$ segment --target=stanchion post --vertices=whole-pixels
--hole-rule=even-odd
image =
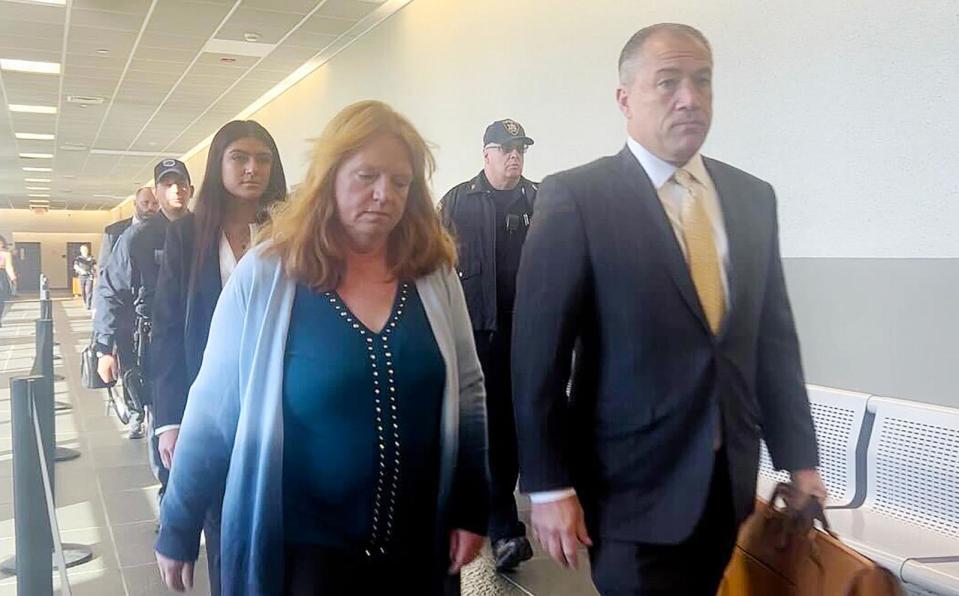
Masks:
[[[41,430],[45,456],[51,481],[53,484],[56,447],[55,428],[53,361],[53,321],[49,319],[40,319],[35,322],[36,338],[36,372],[43,378],[37,382],[34,391],[37,417]]]
[[[33,421],[36,411],[34,407],[35,392],[42,381],[42,377],[11,378],[11,416],[16,557],[17,593],[21,596],[36,596],[53,594],[52,582],[53,562],[50,554],[53,550],[52,534],[44,498],[44,491]]]

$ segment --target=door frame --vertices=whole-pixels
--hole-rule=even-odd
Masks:
[[[18,292],[23,292],[34,293],[39,292],[39,287],[40,283],[39,276],[43,270],[43,258],[42,243],[37,241],[14,241],[14,248],[16,267],[18,279]],[[30,278],[21,275],[21,264],[24,260],[21,256],[21,251],[25,245],[37,246],[37,270],[35,279],[31,280],[31,284],[30,289],[24,289],[24,285],[21,280]]]

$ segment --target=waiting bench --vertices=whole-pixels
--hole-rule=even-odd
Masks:
[[[857,498],[857,487],[863,483],[856,478],[862,473],[858,464],[857,451],[866,414],[866,408],[869,395],[814,385],[808,385],[807,390],[820,453],[820,470],[829,495],[826,507],[847,507],[853,505]],[[777,482],[789,482],[788,472],[774,470],[771,458],[764,441],[761,447],[760,467],[757,485],[757,496],[768,498]]]
[[[831,510],[827,516],[833,528],[845,542],[895,572],[906,582],[934,593],[959,594],[959,410],[888,398],[869,397],[867,409],[873,417],[865,463],[865,497],[861,506],[854,509]]]

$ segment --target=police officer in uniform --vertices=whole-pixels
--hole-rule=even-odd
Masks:
[[[483,140],[484,167],[475,178],[450,189],[440,202],[440,214],[443,222],[457,240],[459,251],[459,273],[466,298],[486,385],[491,483],[490,516],[488,530],[497,569],[501,571],[513,569],[533,555],[524,524],[519,521],[514,492],[518,476],[516,436],[512,405],[510,349],[515,282],[522,248],[533,212],[537,185],[522,176],[525,154],[533,141],[517,121],[507,119],[495,121],[487,127]]]
[[[157,164],[154,170],[154,193],[159,202],[160,212],[141,224],[128,227],[121,235],[112,252],[108,263],[103,264],[99,282],[94,291],[96,310],[94,320],[94,339],[99,357],[98,373],[105,382],[115,380],[123,370],[130,368],[133,354],[119,350],[119,333],[124,326],[135,320],[138,315],[149,317],[168,224],[188,213],[188,203],[194,192],[187,167],[180,160],[166,159]],[[160,497],[165,489],[168,473],[160,460],[157,444],[158,440],[153,431],[152,420],[147,402],[147,430],[150,442],[150,465],[161,484]],[[143,420],[134,415],[130,424],[130,438],[143,437]],[[149,390],[140,397],[149,400]]]

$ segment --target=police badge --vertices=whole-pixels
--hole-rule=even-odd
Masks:
[[[506,119],[502,121],[503,126],[508,133],[513,136],[518,135],[520,131],[520,127],[516,122],[509,119]]]

